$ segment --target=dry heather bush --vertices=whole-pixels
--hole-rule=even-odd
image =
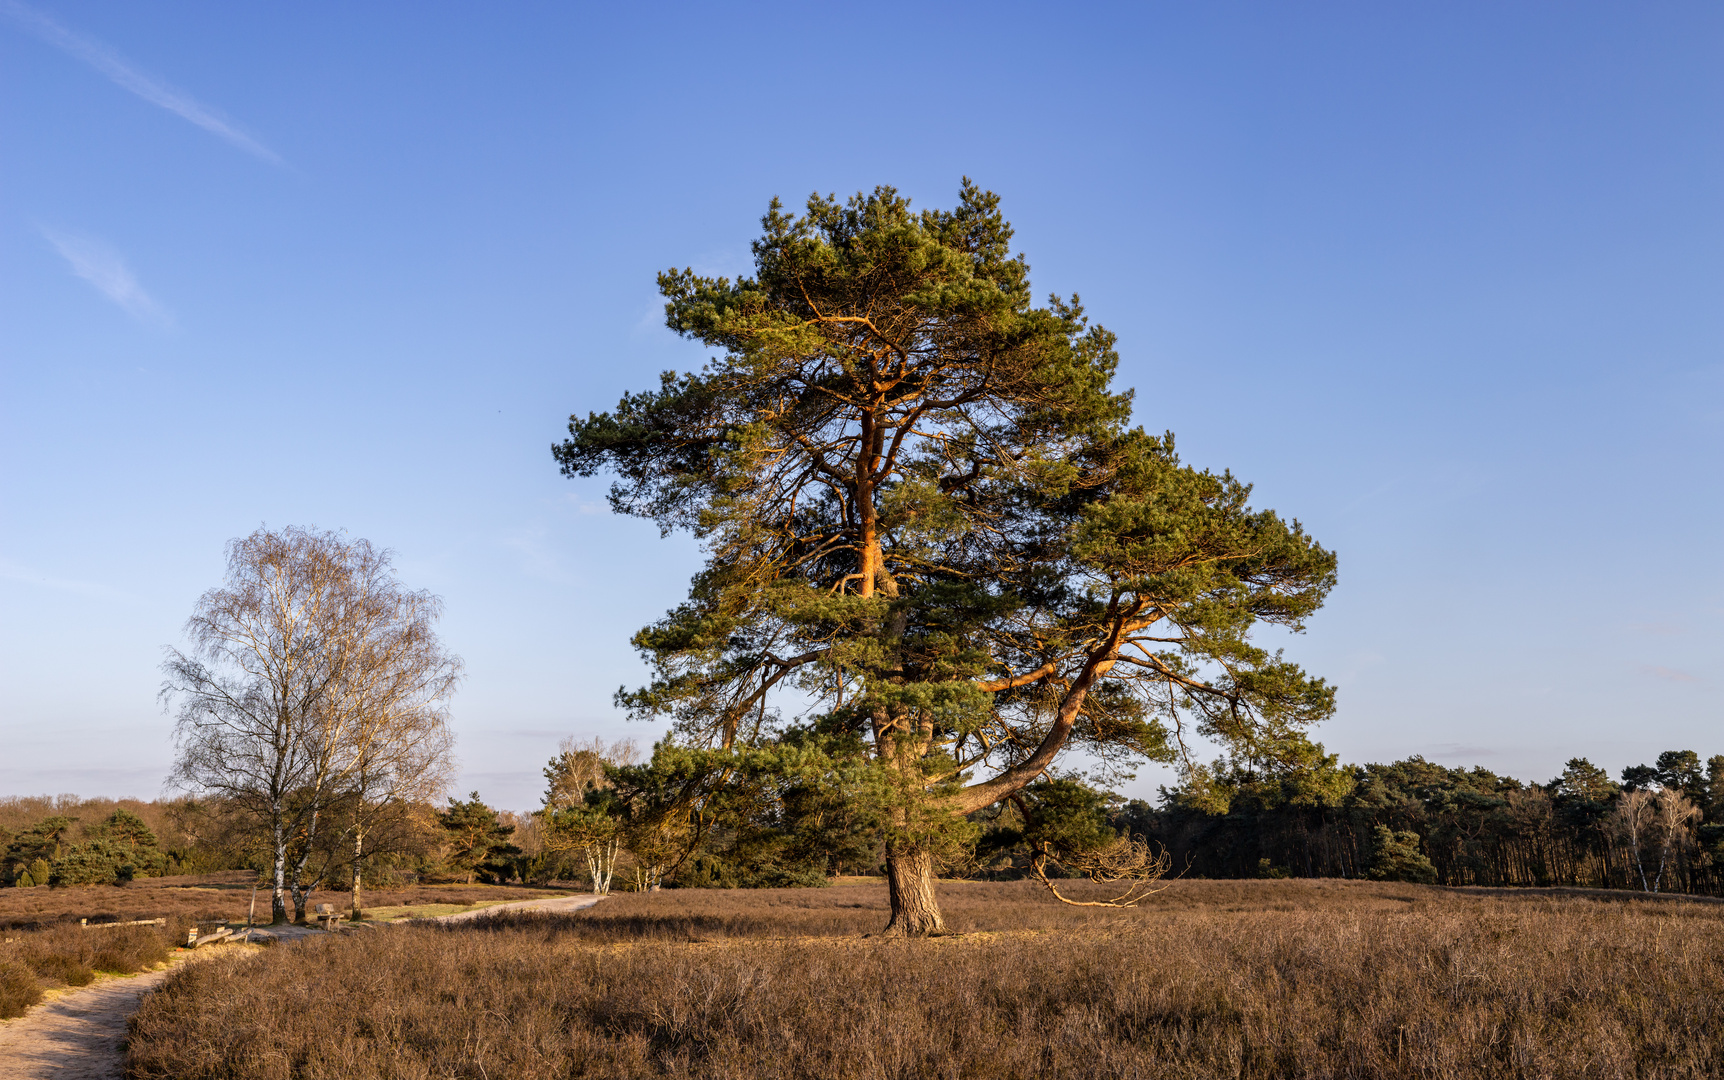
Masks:
[[[22,1015],[42,998],[42,987],[34,973],[22,963],[7,959],[0,959],[0,1020]]]
[[[132,974],[165,961],[189,924],[171,919],[166,926],[129,926],[89,929],[76,926],[57,926],[47,930],[10,934],[0,944],[0,1018],[20,1015],[40,998],[44,986],[85,986],[99,974]]]
[[[1724,906],[1466,895],[1430,888],[1349,883],[1179,883],[1147,910],[1102,912],[1067,908],[1022,885],[947,885],[941,891],[948,917],[981,932],[922,942],[856,936],[883,926],[883,887],[752,893],[685,892],[615,898],[588,915],[491,920],[481,927],[411,927],[323,940],[181,971],[134,1018],[129,1055],[134,1078],[643,1077],[811,1078],[988,1077],[1705,1077],[1724,1073]]]
[[[485,920],[492,925],[529,926],[543,922],[585,942],[683,941],[728,938],[785,938],[877,934],[890,918],[887,894],[882,886],[846,885],[827,889],[681,890],[618,896],[573,918],[509,912]],[[1139,918],[1131,911],[1072,907],[1054,902],[1042,886],[1028,882],[1001,883],[954,881],[940,883],[940,903],[952,932],[1017,929],[1065,929],[1135,925]],[[1164,911],[1195,907],[1231,910],[1246,905],[1274,904],[1287,910],[1326,903],[1343,890],[1352,902],[1397,906],[1416,895],[1416,886],[1370,885],[1361,890],[1356,883],[1318,880],[1281,882],[1267,893],[1259,882],[1183,881],[1144,901],[1143,909]],[[1086,899],[1107,889],[1076,881],[1062,883],[1062,889]]]
[[[97,973],[129,974],[154,966],[167,958],[193,925],[205,930],[224,923],[243,921],[247,916],[255,874],[243,871],[208,875],[146,879],[124,886],[0,889],[0,1019],[20,1015],[40,998],[44,987],[88,985]],[[561,894],[541,889],[485,886],[432,886],[380,889],[366,894],[367,903],[377,907],[411,904],[465,904],[482,901],[527,899]],[[76,921],[87,918],[92,924],[166,917],[166,926],[80,927]],[[328,902],[345,911],[348,893],[315,892],[308,903]],[[268,897],[260,892],[260,907],[267,920]]]

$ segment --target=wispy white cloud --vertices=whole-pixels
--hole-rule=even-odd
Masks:
[[[579,579],[568,571],[546,540],[546,530],[542,528],[528,528],[499,537],[500,546],[515,551],[519,570],[530,577],[559,584],[577,584]]]
[[[655,301],[644,308],[632,326],[632,333],[639,335],[665,329],[665,317],[664,303],[660,301]]]
[[[1695,676],[1682,670],[1663,666],[1649,665],[1641,669],[1642,673],[1667,681],[1693,683],[1701,681]]]
[[[128,594],[98,583],[56,577],[0,557],[0,580],[13,581],[51,590],[107,599],[128,599]]]
[[[562,496],[562,502],[574,508],[577,513],[584,515],[598,515],[610,513],[610,508],[607,502],[590,500],[573,493]]]
[[[120,86],[149,102],[173,113],[263,160],[277,164],[282,163],[279,155],[230,123],[213,110],[186,94],[137,70],[107,46],[79,35],[18,0],[0,0],[0,11],[44,40],[94,68]]]
[[[1491,747],[1452,742],[1444,743],[1430,744],[1425,751],[1435,757],[1471,760],[1501,756],[1500,751]]]
[[[737,244],[710,250],[695,257],[689,265],[699,276],[741,278],[753,273],[756,268],[753,252],[746,244]]]
[[[86,236],[61,234],[44,226],[38,226],[43,235],[66,260],[74,274],[88,282],[109,299],[137,318],[163,325],[171,325],[173,318],[142,287],[120,255],[102,242]]]

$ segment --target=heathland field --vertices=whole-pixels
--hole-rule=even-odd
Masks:
[[[18,1016],[42,999],[44,991],[88,985],[97,975],[125,975],[148,969],[167,959],[193,926],[204,932],[223,925],[239,926],[251,915],[254,872],[241,871],[205,875],[141,879],[124,886],[0,889],[0,1020]],[[567,894],[564,890],[475,885],[420,885],[368,891],[366,917],[377,920],[447,914],[492,904]],[[350,897],[348,893],[312,892],[307,904],[332,903],[345,912]],[[269,893],[258,892],[258,921],[269,920]],[[161,919],[162,925],[97,925]]]
[[[36,930],[79,921],[105,922],[166,917],[201,926],[244,923],[251,913],[255,872],[235,871],[204,875],[140,879],[123,886],[90,886],[62,889],[0,889],[0,930]],[[434,906],[442,910],[458,910],[476,903],[493,903],[565,895],[569,889],[447,884],[384,887],[366,890],[363,896],[366,914],[386,918],[399,913],[424,914],[418,909]],[[307,906],[328,902],[343,912],[348,910],[351,895],[346,891],[318,889],[310,894]],[[271,915],[268,888],[256,892],[256,921],[267,924]]]
[[[578,915],[507,915],[466,925],[391,927],[308,941],[184,969],[134,1019],[129,1055],[133,1077],[245,1078],[858,1077],[1716,1077],[1724,1073],[1724,907],[1710,901],[1523,892],[1499,893],[1345,881],[1183,881],[1133,910],[1066,907],[1028,883],[941,882],[938,893],[954,935],[921,941],[877,937],[887,918],[886,887],[869,881],[806,890],[686,890],[620,895]]]

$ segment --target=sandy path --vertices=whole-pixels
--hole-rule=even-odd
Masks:
[[[43,1077],[59,1080],[104,1080],[123,1077],[123,1050],[127,1021],[144,995],[164,981],[180,965],[176,963],[170,968],[133,976],[108,978],[88,987],[60,995],[49,1003],[32,1008],[25,1016],[0,1022],[0,1080],[36,1080]]]
[[[107,978],[89,987],[60,994],[52,1001],[32,1008],[25,1016],[0,1022],[0,1080],[118,1080],[123,1077],[123,1049],[127,1022],[145,996],[188,960],[222,954],[220,949],[203,954],[181,954],[169,968],[132,976]],[[439,917],[433,921],[456,922],[503,910],[575,911],[596,904],[602,897],[587,894],[508,903]],[[284,942],[326,932],[302,927],[284,927],[265,932]]]
[[[499,912],[529,910],[555,912],[569,912],[592,906],[603,898],[595,894],[578,894],[567,896],[505,903],[471,911],[433,917],[426,921],[455,922],[466,921]],[[2,1073],[0,1080],[4,1080]]]

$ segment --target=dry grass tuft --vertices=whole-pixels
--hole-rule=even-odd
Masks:
[[[949,922],[971,933],[925,942],[861,937],[885,924],[883,887],[746,892],[687,891],[615,898],[591,912],[570,916],[500,916],[475,927],[408,927],[307,943],[179,972],[134,1019],[130,1053],[132,1076],[181,1078],[582,1077],[874,1078],[925,1077],[1710,1077],[1724,1072],[1724,905],[1468,895],[1440,889],[1360,882],[1180,882],[1147,908],[1124,912],[1066,908],[1025,884],[951,883],[940,888]]]

